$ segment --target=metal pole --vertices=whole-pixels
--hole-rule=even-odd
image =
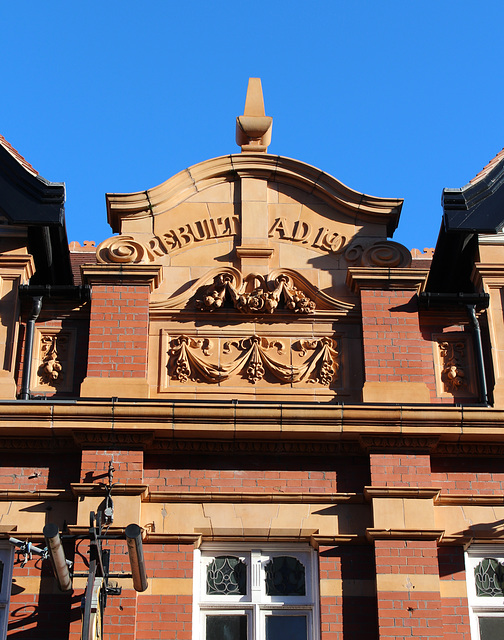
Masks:
[[[139,525],[135,524],[130,524],[125,528],[125,533],[132,572],[134,589],[138,592],[144,592],[148,587],[148,583],[146,574],[141,532],[142,531]]]
[[[56,577],[61,591],[66,592],[72,590],[72,581],[66,559],[59,532],[58,526],[52,522],[44,526],[43,533]]]

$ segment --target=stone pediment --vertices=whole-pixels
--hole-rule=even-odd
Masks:
[[[155,307],[174,308],[185,291],[201,287],[207,274],[219,266],[239,270],[244,278],[258,274],[264,277],[274,271],[291,269],[318,291],[345,304],[341,298],[350,295],[344,284],[348,265],[407,266],[410,254],[400,245],[387,241],[397,224],[403,200],[372,197],[352,190],[331,176],[305,163],[279,156],[246,152],[208,160],[185,170],[153,189],[136,193],[107,195],[109,222],[118,235],[106,240],[97,249],[98,261],[103,263],[132,264],[156,263],[163,266],[165,272],[161,288],[155,291],[152,300]]]

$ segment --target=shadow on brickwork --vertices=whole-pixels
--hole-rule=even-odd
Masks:
[[[374,548],[365,546],[345,546],[323,550],[320,555],[324,557],[339,558],[340,562],[342,584],[341,609],[343,633],[343,638],[350,640],[379,640],[378,625],[377,600],[375,586],[375,578],[376,574],[374,554]]]

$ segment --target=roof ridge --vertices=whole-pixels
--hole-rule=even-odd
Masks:
[[[0,134],[0,145],[7,151],[26,169],[31,173],[36,176],[40,175],[38,171],[12,146],[5,138],[4,136]]]
[[[504,147],[501,151],[496,154],[494,158],[492,158],[484,168],[470,180],[468,184],[472,185],[478,182],[488,175],[495,165],[499,163],[504,157]]]

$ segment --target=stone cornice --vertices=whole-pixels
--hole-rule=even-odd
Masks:
[[[364,496],[368,501],[374,498],[404,498],[427,499],[432,499],[437,497],[442,489],[429,487],[374,487],[368,486],[364,488]]]
[[[444,530],[434,530],[426,529],[422,530],[412,529],[382,529],[368,528],[366,531],[366,535],[369,540],[433,540],[440,540],[444,534]]]
[[[418,437],[413,435],[409,436],[373,436],[363,435],[358,438],[362,446],[367,452],[376,451],[403,450],[417,450],[431,451],[435,449],[439,441],[439,437]]]
[[[111,494],[114,496],[141,496],[142,498],[146,498],[148,494],[148,486],[141,484],[124,484],[114,483]],[[106,490],[106,487],[97,483],[71,483],[71,489],[73,494],[78,497],[83,496],[90,496],[103,495]]]
[[[0,275],[3,277],[19,277],[22,283],[28,282],[29,279],[34,275],[35,269],[35,265],[33,257],[27,254],[14,254],[6,253],[0,255]]]
[[[504,506],[504,496],[500,495],[475,495],[453,494],[440,494],[435,499],[435,504],[441,506]]]
[[[418,293],[424,290],[429,271],[425,269],[405,268],[365,267],[349,267],[347,273],[346,284],[352,291],[357,293],[362,289],[395,290],[412,290]]]
[[[363,495],[358,493],[295,493],[289,494],[274,492],[255,493],[233,492],[175,492],[153,491],[148,494],[146,501],[156,503],[235,503],[272,503],[305,504],[362,504],[364,500]]]
[[[114,232],[121,232],[121,218],[143,218],[164,213],[196,194],[209,187],[243,177],[254,177],[259,179],[270,180],[293,186],[322,199],[331,206],[357,219],[386,224],[390,236],[396,228],[403,203],[402,199],[376,197],[356,192],[325,172],[303,162],[281,156],[244,152],[210,159],[189,168],[177,174],[159,186],[141,192],[125,194],[106,194],[108,215],[108,220]]]
[[[161,265],[149,264],[99,264],[89,264],[80,266],[84,282],[93,285],[109,284],[120,285],[149,285],[151,292],[158,288],[162,281],[163,270]]]
[[[502,432],[504,410],[478,407],[383,405],[337,405],[329,403],[286,403],[191,401],[171,402],[139,401],[75,401],[52,403],[48,401],[17,402],[13,401],[0,403],[0,450],[57,450],[104,446],[115,444],[157,452],[189,453],[220,450],[231,452],[303,454],[323,455],[358,454],[373,449],[429,450],[436,455],[471,455],[500,456],[504,451]],[[19,438],[20,428],[27,436]]]
[[[44,501],[73,501],[73,495],[69,491],[62,489],[45,489],[43,490],[33,490],[28,491],[20,490],[4,490],[0,491],[0,502],[10,501],[27,501],[31,502]]]

